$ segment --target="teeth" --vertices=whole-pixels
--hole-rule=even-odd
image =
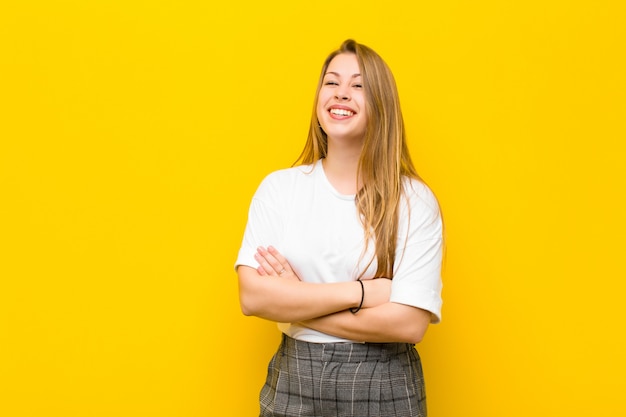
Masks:
[[[348,110],[342,109],[336,109],[334,108],[330,110],[330,113],[333,114],[341,116],[351,116],[355,113],[353,112]]]

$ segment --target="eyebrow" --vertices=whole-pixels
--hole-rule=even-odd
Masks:
[[[331,74],[329,75],[334,75],[338,77],[340,77],[340,74],[336,72],[329,71],[324,74],[325,76]],[[355,78],[361,76],[361,74],[360,73],[356,73],[351,76],[351,78]]]

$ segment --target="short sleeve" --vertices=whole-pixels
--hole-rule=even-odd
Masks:
[[[398,244],[394,266],[394,273],[390,301],[420,308],[431,312],[431,323],[438,323],[441,319],[441,311],[442,301],[441,294],[442,288],[441,273],[443,246],[443,226],[439,206],[435,196],[426,185],[416,180],[408,180],[405,184],[405,191],[406,203],[401,208],[398,233]]]
[[[235,265],[235,269],[240,265],[246,265],[254,268],[258,267],[258,262],[253,258],[259,246],[267,246],[271,244],[276,244],[279,240],[283,226],[282,216],[274,207],[274,200],[272,196],[274,188],[270,176],[261,183],[251,202],[248,214],[248,218],[242,242]]]

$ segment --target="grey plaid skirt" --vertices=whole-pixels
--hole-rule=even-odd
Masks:
[[[269,363],[267,379],[260,393],[261,417],[272,416],[309,416],[324,417],[328,416],[381,417],[426,417],[426,403],[423,374],[419,356],[413,345],[402,343],[312,343],[300,341],[284,335],[279,348]]]

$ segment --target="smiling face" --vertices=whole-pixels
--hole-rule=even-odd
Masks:
[[[343,141],[357,141],[361,145],[364,138],[367,124],[366,103],[361,74],[356,55],[349,53],[342,53],[332,59],[323,77],[322,84],[319,92],[316,111],[318,120],[329,140]]]

